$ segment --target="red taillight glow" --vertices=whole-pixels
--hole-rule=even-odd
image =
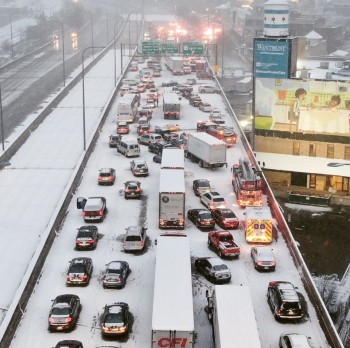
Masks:
[[[103,210],[99,210],[98,213],[99,216],[103,216]]]

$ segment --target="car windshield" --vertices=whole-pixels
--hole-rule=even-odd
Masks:
[[[225,201],[224,198],[213,198],[213,202],[224,202]]]
[[[105,172],[104,173],[100,173],[100,176],[103,177],[108,177],[112,174],[111,173]]]
[[[228,241],[226,242],[231,241],[233,240],[232,236],[228,235],[224,236],[220,236],[220,241]]]
[[[120,313],[110,313],[106,315],[105,319],[105,323],[112,323],[119,324],[123,323],[123,316],[122,312],[118,312]]]
[[[213,266],[213,269],[216,271],[227,271],[228,269],[226,265],[222,264],[223,265],[217,265]]]
[[[85,271],[85,269],[84,265],[80,264],[72,264],[69,270],[70,273],[84,273]]]
[[[141,236],[132,235],[130,236],[126,236],[125,241],[132,242],[137,241],[137,242],[141,241]]]
[[[210,213],[208,212],[203,212],[199,214],[200,218],[203,219],[212,219],[212,217]]]
[[[223,212],[222,215],[223,217],[228,218],[234,218],[236,217],[234,213],[232,212]]]
[[[209,186],[208,182],[203,181],[199,181],[198,184],[199,187],[209,187]]]
[[[292,309],[298,309],[300,308],[299,303],[300,302],[283,302],[282,305],[283,309],[287,310]]]
[[[66,306],[58,306],[60,307],[55,307],[53,308],[51,313],[53,314],[51,315],[64,316],[68,316],[70,313],[70,307]]]
[[[90,238],[92,237],[92,233],[89,231],[80,231],[78,235],[78,238]]]

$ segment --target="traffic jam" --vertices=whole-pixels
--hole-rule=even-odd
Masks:
[[[11,348],[23,347],[29,342],[36,347],[160,347],[220,347],[218,321],[208,316],[208,300],[205,293],[219,285],[249,286],[261,348],[287,346],[284,342],[297,332],[299,339],[319,347],[326,347],[324,335],[316,323],[317,319],[284,240],[278,231],[262,190],[262,172],[250,163],[240,139],[238,130],[222,98],[222,93],[205,59],[199,56],[176,55],[172,57],[135,55],[132,60],[117,97],[100,132],[99,138],[72,200],[63,225],[53,246]],[[194,326],[189,334],[175,325],[160,332],[151,326],[155,300],[154,286],[158,265],[155,259],[163,238],[186,238],[190,245],[190,253]],[[157,296],[176,296],[176,291],[172,294],[157,294]],[[174,272],[188,272],[179,266]],[[284,289],[293,295],[289,301]],[[172,263],[177,265],[176,253]]]

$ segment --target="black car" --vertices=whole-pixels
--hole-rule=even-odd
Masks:
[[[141,197],[142,191],[140,182],[135,180],[130,180],[132,181],[126,181],[124,184],[124,198],[127,199],[132,198],[136,198],[140,199]]]
[[[118,135],[110,135],[109,138],[109,147],[112,148],[117,148],[117,144],[121,141],[122,137],[119,133]]]
[[[168,87],[177,86],[178,84],[178,82],[173,80],[169,80],[169,81],[162,82],[162,87]]]
[[[299,296],[293,284],[289,282],[285,281],[271,281],[268,286],[267,294],[267,298],[268,302],[276,320],[283,319],[283,320],[300,319],[304,317],[304,313]]]
[[[82,342],[75,340],[62,340],[64,341],[60,341],[56,344],[55,348],[83,348],[83,346]]]
[[[163,155],[162,154],[163,148],[173,147],[173,145],[171,143],[163,141],[159,141],[159,142],[149,144],[148,149],[148,151],[153,153],[159,156]]]
[[[53,302],[48,318],[48,327],[49,331],[66,331],[71,329],[76,326],[79,315],[81,308],[80,299],[77,295],[71,294],[64,294],[56,297]]]
[[[106,288],[121,288],[125,287],[127,278],[130,272],[129,265],[127,262],[123,261],[111,261],[105,266],[107,266],[102,278],[103,287]]]
[[[211,191],[211,189],[210,182],[206,179],[197,179],[193,181],[193,190],[196,196],[199,196],[203,194]]]
[[[173,144],[171,145],[177,148],[184,149],[186,145],[187,141],[185,139],[177,138],[179,139],[174,139],[169,143]]]
[[[102,336],[114,336],[127,335],[129,328],[129,305],[123,302],[119,302],[112,305],[106,305],[104,308],[104,312],[102,316],[101,325]]]
[[[160,164],[162,160],[162,156],[158,155],[154,155],[156,156],[153,156],[153,162],[158,163]]]
[[[231,278],[231,272],[229,268],[223,262],[220,258],[216,257],[203,257],[195,259],[195,267],[197,271],[210,281],[214,283],[214,284],[230,282]]]
[[[93,267],[93,263],[91,258],[85,257],[81,257],[79,258],[74,258],[70,261],[70,265],[68,269],[67,274],[66,281],[67,285],[88,285],[90,281],[92,275]]]
[[[172,132],[168,131],[170,132],[165,132],[162,137],[163,137],[163,139],[167,142],[171,142],[172,140],[179,139],[179,135],[178,133]]]
[[[195,224],[197,228],[202,229],[213,229],[215,226],[215,221],[212,216],[210,212],[206,209],[189,209],[187,213],[187,217]]]
[[[98,230],[97,226],[91,225],[87,225],[85,226],[81,226],[78,230],[78,232],[75,240],[76,248],[77,250],[94,249],[96,248],[98,240]]]

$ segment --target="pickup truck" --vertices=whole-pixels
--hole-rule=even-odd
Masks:
[[[234,241],[233,235],[230,232],[226,231],[213,231],[208,233],[208,246],[214,249],[218,253],[219,257],[223,258],[224,257],[232,257],[239,258],[240,253],[240,249]]]

